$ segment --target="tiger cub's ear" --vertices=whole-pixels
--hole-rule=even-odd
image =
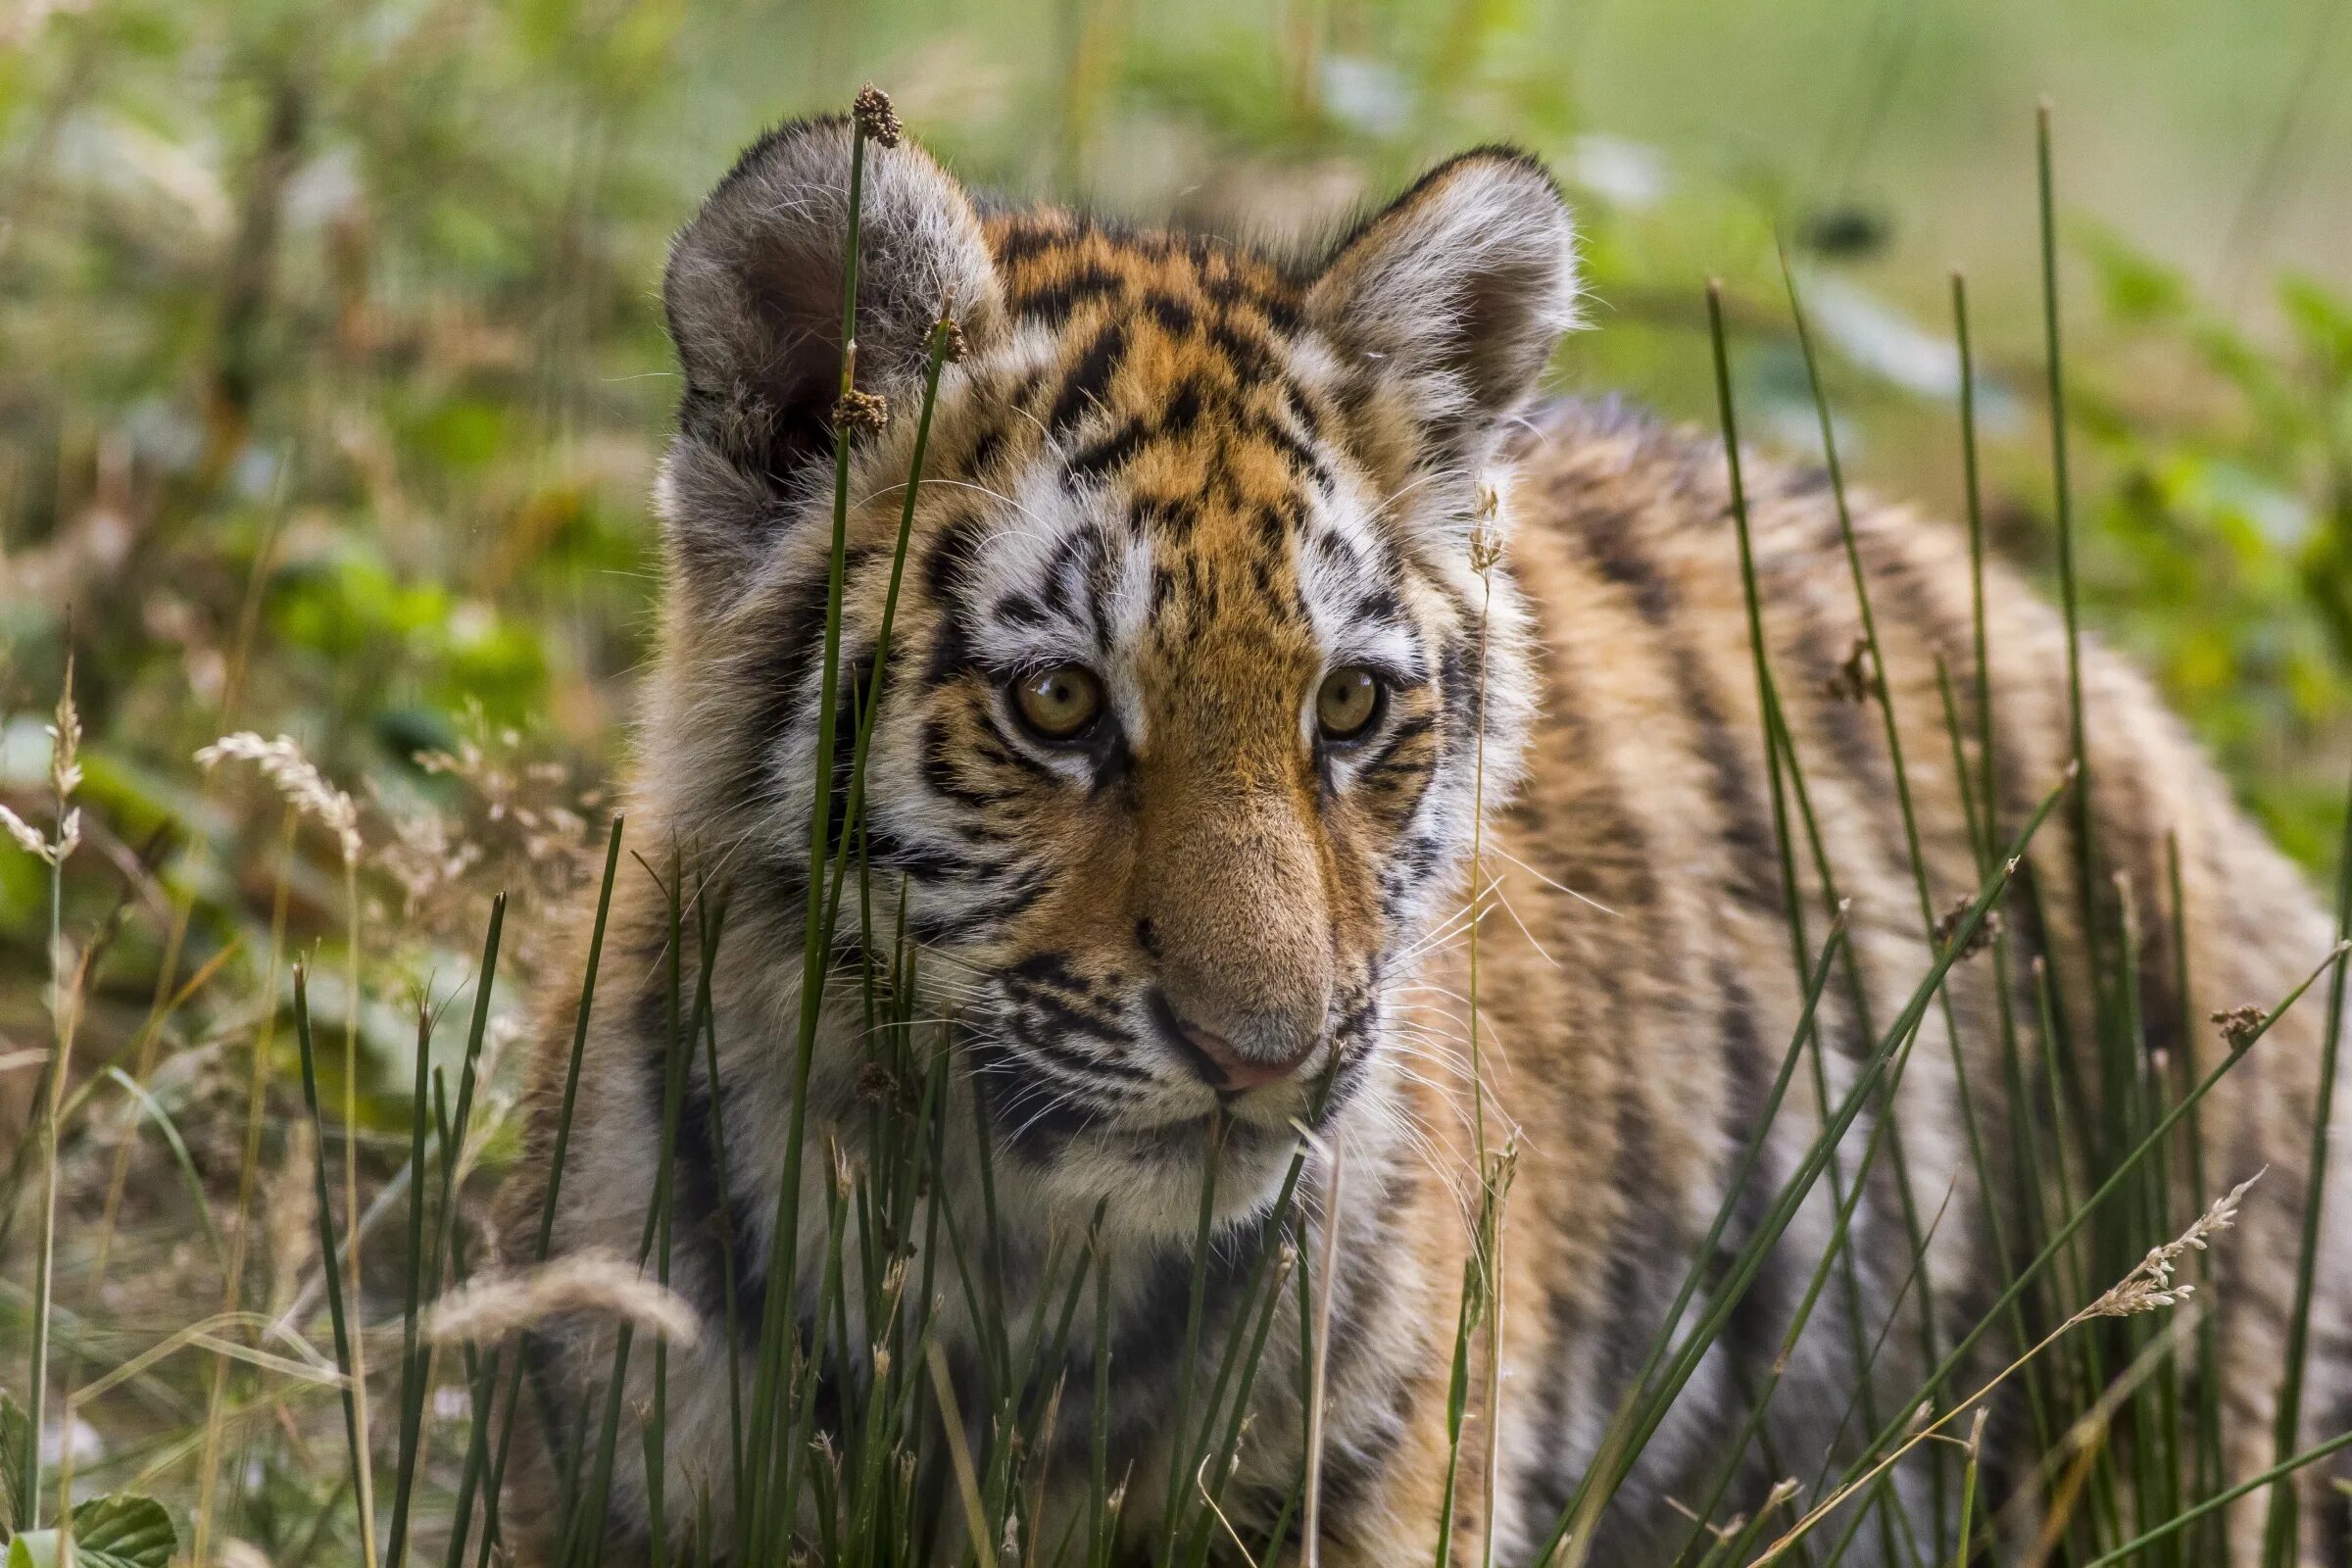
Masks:
[[[1481,149],[1436,168],[1390,207],[1368,220],[1339,246],[1309,289],[1308,312],[1327,337],[1394,386],[1411,414],[1447,445],[1477,446],[1491,424],[1529,396],[1560,334],[1578,324],[1579,290],[1572,218],[1554,180],[1536,159],[1510,149]]]
[[[843,286],[854,131],[849,120],[836,118],[781,125],[749,148],[672,243],[663,279],[664,308],[686,383],[679,407],[680,437],[670,470],[673,522],[694,533],[771,518],[793,480],[833,451],[833,420],[842,366]],[[868,141],[860,189],[857,324],[858,389],[885,396],[896,414],[911,416],[926,359],[929,327],[945,308],[976,348],[1002,327],[1000,290],[978,218],[963,188],[923,151],[904,139],[892,147]]]

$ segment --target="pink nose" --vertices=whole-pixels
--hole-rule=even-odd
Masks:
[[[1230,1092],[1248,1091],[1282,1081],[1296,1071],[1312,1053],[1313,1043],[1286,1058],[1273,1060],[1243,1054],[1225,1038],[1184,1022],[1177,1025],[1185,1039],[1222,1081],[1217,1087]]]

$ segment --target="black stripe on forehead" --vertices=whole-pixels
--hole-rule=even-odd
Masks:
[[[1130,416],[1072,456],[1065,466],[1065,477],[1071,480],[1098,479],[1120,467],[1148,443],[1185,438],[1197,427],[1205,404],[1218,394],[1203,387],[1197,375],[1184,375],[1166,395],[1158,413],[1152,417]]]
[[[1367,551],[1335,527],[1323,526],[1310,531],[1306,545],[1332,566],[1345,570],[1357,585],[1374,585],[1395,595],[1400,594],[1405,580],[1405,564],[1402,554],[1385,530],[1372,530],[1373,549]]]

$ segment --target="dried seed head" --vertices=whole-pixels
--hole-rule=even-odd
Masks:
[[[23,850],[45,860],[49,858],[49,846],[47,840],[38,830],[7,807],[0,805],[0,824]]]
[[[1988,907],[1969,939],[1954,955],[1954,961],[1964,960],[1984,949],[2003,928],[1999,909]],[[1934,935],[1938,947],[1948,947],[1958,935],[1975,901],[1965,897],[1955,903],[1935,924]]]
[[[59,817],[55,839],[48,838],[8,808],[0,805],[0,828],[21,848],[52,866],[60,865],[76,849],[80,839],[80,809],[67,805],[82,780],[77,752],[82,732],[73,695],[74,664],[69,651],[55,719],[47,731],[50,738],[50,777]]]
[[[51,740],[51,775],[54,793],[61,804],[74,794],[82,777],[78,761],[78,749],[82,732],[73,692],[74,662],[69,651],[54,724],[47,730]]]
[[[854,1195],[858,1165],[833,1129],[827,1128],[824,1133],[834,1188],[838,1197],[847,1202]]]
[[[2247,1045],[2260,1033],[2267,1021],[2267,1015],[2261,1007],[2249,1004],[2214,1012],[2210,1020],[2219,1027],[2225,1041],[2233,1049]]]
[[[858,134],[884,148],[897,147],[903,135],[903,126],[887,94],[869,81],[860,88],[854,101],[852,115]]]
[[[208,771],[223,760],[251,760],[296,810],[314,816],[335,833],[346,863],[357,863],[361,848],[356,807],[349,795],[331,786],[289,737],[282,735],[269,742],[252,732],[240,732],[223,737],[196,753],[196,760]]]
[[[935,324],[935,330],[940,336],[941,357],[944,363],[961,363],[968,351],[967,339],[959,321],[944,314]]]
[[[2244,1195],[2267,1171],[2267,1166],[2218,1200],[2177,1239],[2150,1250],[2132,1271],[2080,1313],[2080,1317],[2129,1316],[2180,1302],[2193,1295],[2194,1286],[2173,1281],[2179,1258],[2189,1250],[2206,1250],[2210,1237],[2231,1227]]]
[[[1478,490],[1469,548],[1469,560],[1473,570],[1485,577],[1500,560],[1503,553],[1500,514],[1501,500],[1498,489],[1483,483]]]
[[[899,1087],[893,1074],[879,1061],[868,1061],[859,1068],[853,1082],[853,1093],[858,1101],[879,1104],[891,1104],[899,1096]]]
[[[834,411],[834,422],[837,429],[845,433],[860,431],[870,434],[878,433],[886,427],[888,416],[888,403],[882,395],[852,389],[841,394]]]
[[[1859,704],[1871,698],[1884,695],[1885,686],[1866,640],[1857,638],[1852,645],[1847,658],[1824,684],[1825,693],[1833,699]]]
[[[33,826],[5,806],[0,806],[0,828],[24,850],[53,866],[61,863],[77,847],[80,836],[80,808],[70,808],[61,820],[57,837],[54,841],[46,838]]]

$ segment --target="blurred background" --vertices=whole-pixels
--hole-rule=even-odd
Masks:
[[[514,891],[492,1050],[516,1034],[548,905],[584,876],[653,621],[659,556],[645,502],[675,386],[656,300],[664,241],[744,143],[776,118],[842,106],[867,78],[975,186],[1286,240],[1314,235],[1463,145],[1508,139],[1551,159],[1583,215],[1594,313],[1554,368],[1562,388],[1621,391],[1680,418],[1714,423],[1703,280],[1726,279],[1744,430],[1803,456],[1820,444],[1775,248],[1785,242],[1820,336],[1848,470],[1880,491],[1957,517],[1963,498],[1950,270],[1967,270],[1979,357],[1985,517],[1996,548],[2047,581],[2054,542],[2034,157],[2035,99],[2055,102],[2057,220],[2085,616],[2150,669],[2291,854],[2328,865],[2352,726],[2352,20],[2348,0],[1043,0],[951,7],[879,0],[0,0],[0,803],[48,825],[52,713],[71,654],[80,719],[81,831],[56,920],[79,1006],[75,1079],[120,1064],[143,1095],[94,1099],[64,1158],[67,1249],[61,1344],[93,1366],[133,1346],[210,1232],[209,1202],[295,1171],[285,960],[312,952],[316,1009],[358,1024],[353,1105],[379,1176],[405,1156],[417,998],[445,1008],[423,1034],[452,1060],[489,892]],[[51,1026],[52,882],[36,857],[0,847],[0,1154],[16,1144]],[[193,1373],[138,1379],[87,1443],[90,1483],[193,1489]],[[241,762],[200,769],[197,749],[240,730],[290,737],[322,773],[293,808]],[[274,1503],[327,1484],[267,1448],[237,1483],[237,1529],[271,1544]],[[23,1322],[23,1273],[0,1266],[0,1340]],[[341,1104],[341,1052],[328,1052],[326,1103]]]

